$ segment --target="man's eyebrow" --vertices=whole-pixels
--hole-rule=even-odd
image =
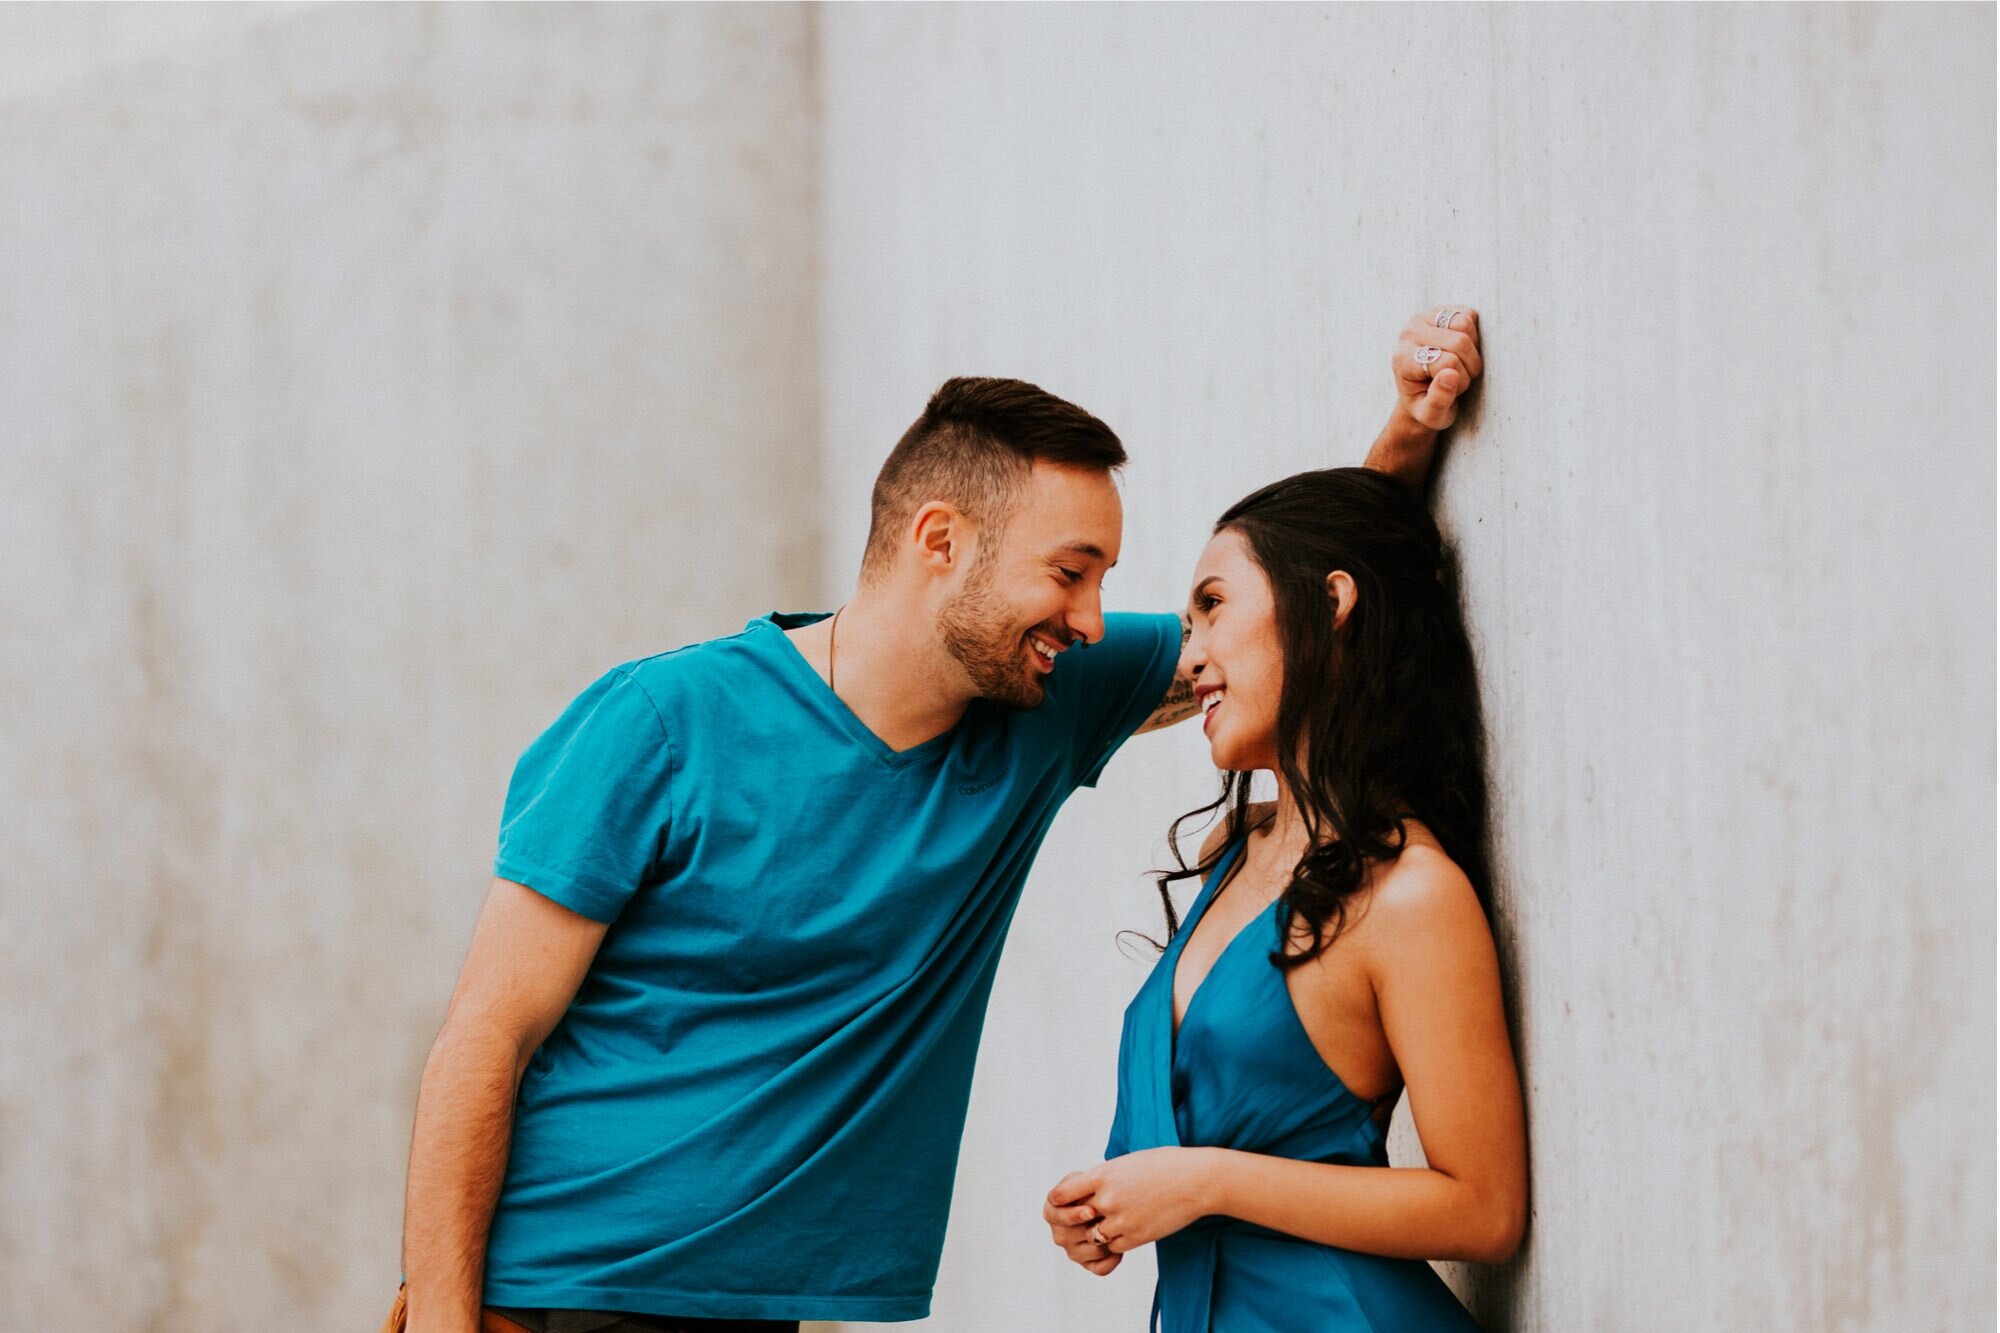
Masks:
[[[1056,549],[1060,552],[1066,552],[1084,555],[1097,560],[1105,560],[1105,554],[1102,549],[1092,543],[1079,541],[1072,541],[1063,544]],[[1115,566],[1116,562],[1111,560],[1108,567]]]

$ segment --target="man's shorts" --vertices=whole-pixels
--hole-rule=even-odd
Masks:
[[[487,1306],[481,1313],[480,1333],[798,1333],[797,1321],[743,1320],[712,1320],[645,1315],[626,1315],[610,1312],[499,1310]],[[400,1286],[394,1303],[380,1333],[406,1333],[406,1290]]]
[[[524,1326],[489,1308],[482,1311],[479,1333],[531,1333]],[[407,1307],[406,1287],[399,1286],[393,1305],[381,1329],[381,1333],[406,1333]]]

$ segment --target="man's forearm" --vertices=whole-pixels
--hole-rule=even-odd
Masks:
[[[520,1072],[519,1049],[511,1039],[473,1024],[448,1022],[431,1050],[420,1085],[406,1191],[403,1258],[407,1288],[409,1333],[475,1332],[479,1325],[487,1238],[508,1156],[514,1100]]]
[[[1398,405],[1374,442],[1365,461],[1365,467],[1393,476],[1417,493],[1422,494],[1429,484],[1439,432],[1414,420]]]

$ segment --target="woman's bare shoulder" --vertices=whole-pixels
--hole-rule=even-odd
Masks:
[[[1399,940],[1415,944],[1441,939],[1491,940],[1484,908],[1469,877],[1426,830],[1412,824],[1405,847],[1395,860],[1380,866],[1368,888],[1368,911],[1376,948],[1391,947]]]

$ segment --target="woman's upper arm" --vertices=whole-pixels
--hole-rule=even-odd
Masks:
[[[1402,1076],[1426,1160],[1432,1168],[1477,1188],[1499,1211],[1517,1218],[1525,1211],[1526,1145],[1518,1075],[1507,1027],[1496,951],[1486,919],[1469,880],[1446,857],[1428,849],[1411,849],[1388,871],[1370,903],[1371,968],[1383,1029]]]

